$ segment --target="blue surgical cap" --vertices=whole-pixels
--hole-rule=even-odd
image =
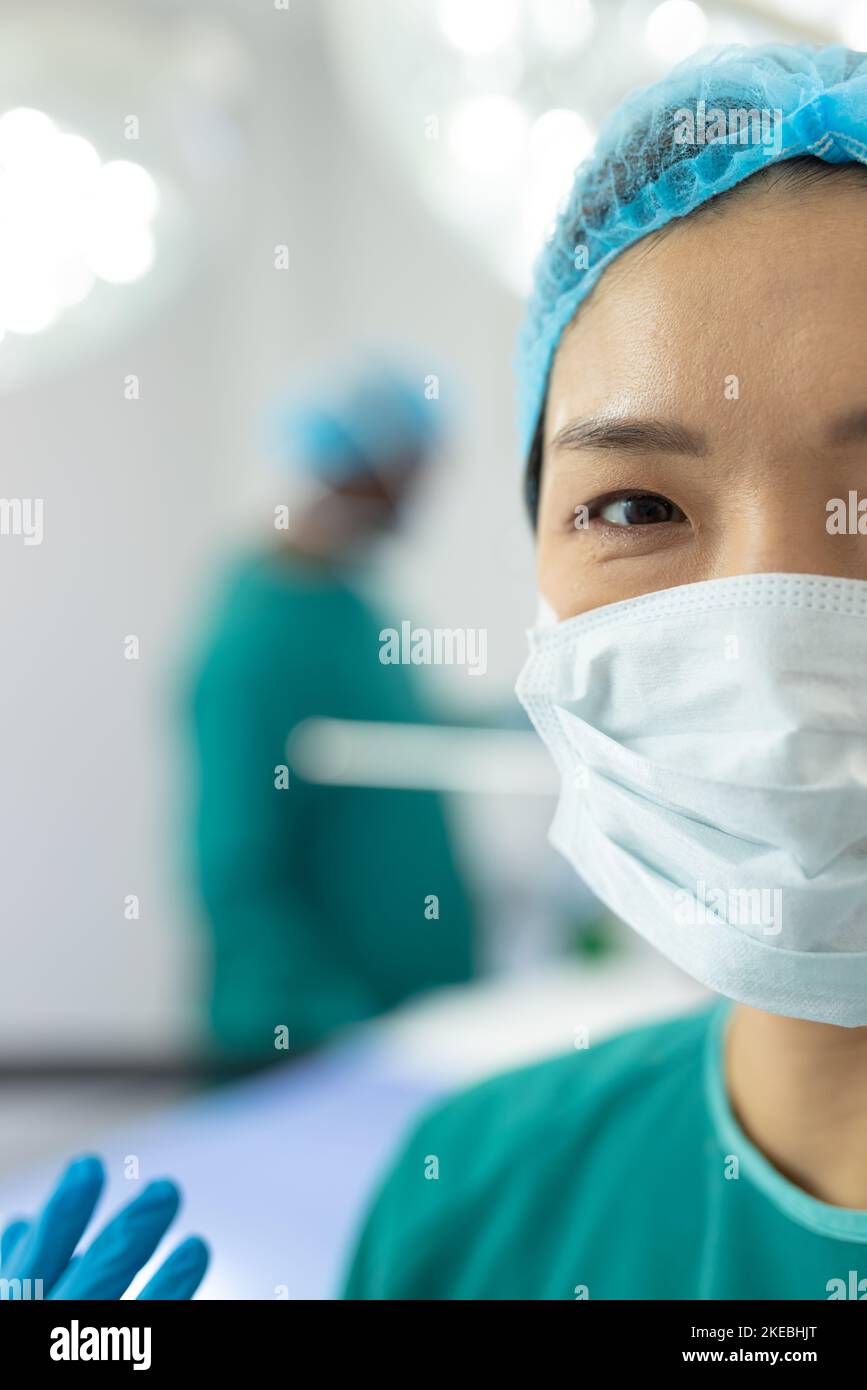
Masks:
[[[731,46],[715,51],[705,50],[678,64],[664,80],[630,95],[607,121],[589,158],[577,168],[572,188],[536,264],[533,289],[519,343],[517,366],[521,439],[525,455],[530,451],[539,421],[552,360],[563,331],[611,261],[632,244],[772,164],[799,156],[814,156],[831,163],[867,162],[867,55],[837,45],[819,49],[806,45],[767,44],[753,47]]]
[[[396,465],[422,461],[437,445],[440,433],[440,400],[426,398],[424,377],[413,378],[386,364],[372,364],[361,369],[335,363],[326,376],[298,391],[280,407],[275,418],[278,452],[298,469],[330,484],[344,482],[363,474],[386,472]]]

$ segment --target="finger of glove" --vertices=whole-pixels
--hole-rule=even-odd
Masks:
[[[55,1296],[71,1299],[101,1299],[114,1300],[120,1298],[135,1275],[150,1258],[175,1216],[180,1204],[180,1193],[174,1184],[165,1179],[149,1184],[140,1195],[126,1206],[109,1222],[83,1254],[76,1269]]]
[[[10,1259],[17,1243],[30,1228],[31,1223],[24,1219],[16,1219],[5,1228],[0,1236],[0,1266],[5,1266]]]
[[[52,1299],[56,1300],[68,1297],[65,1290],[76,1271],[81,1259],[81,1255],[75,1255],[69,1262],[64,1272],[53,1288],[49,1296]]]
[[[209,1262],[210,1254],[208,1247],[202,1239],[194,1236],[187,1239],[176,1248],[146,1285],[138,1296],[139,1300],[190,1300],[203,1278]]]
[[[79,1159],[68,1166],[42,1210],[26,1232],[17,1241],[4,1271],[4,1277],[41,1278],[46,1291],[50,1290],[64,1271],[91,1218],[103,1187],[105,1175],[101,1160],[88,1156]]]

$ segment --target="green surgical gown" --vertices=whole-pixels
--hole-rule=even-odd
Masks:
[[[867,1213],[831,1206],[808,1195],[777,1172],[741,1131],[731,1111],[723,1081],[722,1040],[730,1003],[723,1001],[700,1013],[638,1028],[591,1047],[490,1079],[436,1107],[418,1123],[375,1201],[358,1245],[343,1296],[353,1299],[792,1299],[867,1298]]]
[[[473,971],[473,910],[453,853],[441,799],[431,792],[316,785],[290,772],[288,788],[276,786],[291,730],[308,716],[418,723],[431,717],[419,693],[419,669],[380,663],[380,629],[395,622],[375,614],[353,585],[351,577],[275,554],[242,559],[221,594],[195,686],[194,717],[197,763],[196,869],[210,931],[210,980],[206,1023],[218,1051],[240,1057],[275,1056],[275,1029],[288,1028],[289,1052],[318,1043],[339,1027],[379,1014],[419,991],[465,980]]]

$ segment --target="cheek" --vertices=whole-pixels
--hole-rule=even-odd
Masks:
[[[595,540],[592,533],[577,533],[568,529],[557,530],[552,520],[546,527],[544,513],[537,534],[537,586],[561,621],[595,608],[655,591],[713,577],[718,568],[703,548],[690,545],[678,546],[640,555],[627,551],[617,554],[609,541]]]
[[[602,563],[598,547],[588,535],[576,535],[567,531],[558,534],[540,525],[538,540],[537,572],[539,589],[561,620],[628,596],[618,590],[623,583],[623,576],[618,580],[613,568]]]
[[[604,600],[594,600],[592,545],[581,548],[579,542],[591,539],[586,535],[578,537],[570,526],[570,508],[580,489],[564,486],[558,479],[552,486],[551,473],[544,469],[536,533],[538,590],[561,620],[595,606]]]

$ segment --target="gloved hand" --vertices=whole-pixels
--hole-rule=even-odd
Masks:
[[[15,1220],[0,1235],[0,1278],[43,1280],[42,1297],[51,1299],[118,1300],[150,1257],[178,1211],[181,1196],[176,1185],[167,1180],[153,1181],[106,1224],[86,1250],[74,1259],[73,1254],[93,1214],[106,1178],[101,1160],[87,1155],[70,1163],[35,1221]],[[189,1300],[204,1276],[210,1254],[201,1238],[189,1237],[172,1252],[137,1297],[144,1300]]]

